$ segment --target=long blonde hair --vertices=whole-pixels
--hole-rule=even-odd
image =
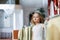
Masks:
[[[36,13],[40,16],[40,23],[44,23],[44,17],[40,14],[42,13],[37,12],[34,12],[31,14],[31,22],[30,20],[31,24],[35,25],[34,21],[32,19],[33,19],[33,15]]]

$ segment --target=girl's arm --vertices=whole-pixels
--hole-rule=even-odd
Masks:
[[[43,32],[43,39],[45,40],[46,36],[46,28],[44,24],[42,24]]]

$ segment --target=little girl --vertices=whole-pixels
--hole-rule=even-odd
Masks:
[[[32,27],[32,40],[43,40],[44,38],[43,34],[44,24],[43,25],[44,21],[44,18],[39,11],[35,11],[37,12],[33,12],[32,15],[31,20],[31,24],[35,26]]]

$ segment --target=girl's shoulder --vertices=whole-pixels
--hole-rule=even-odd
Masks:
[[[44,28],[45,25],[43,24],[39,24]]]

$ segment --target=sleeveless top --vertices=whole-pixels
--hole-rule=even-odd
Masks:
[[[32,40],[43,40],[43,29],[42,24],[38,24],[36,25],[32,28],[33,35],[32,33]]]

